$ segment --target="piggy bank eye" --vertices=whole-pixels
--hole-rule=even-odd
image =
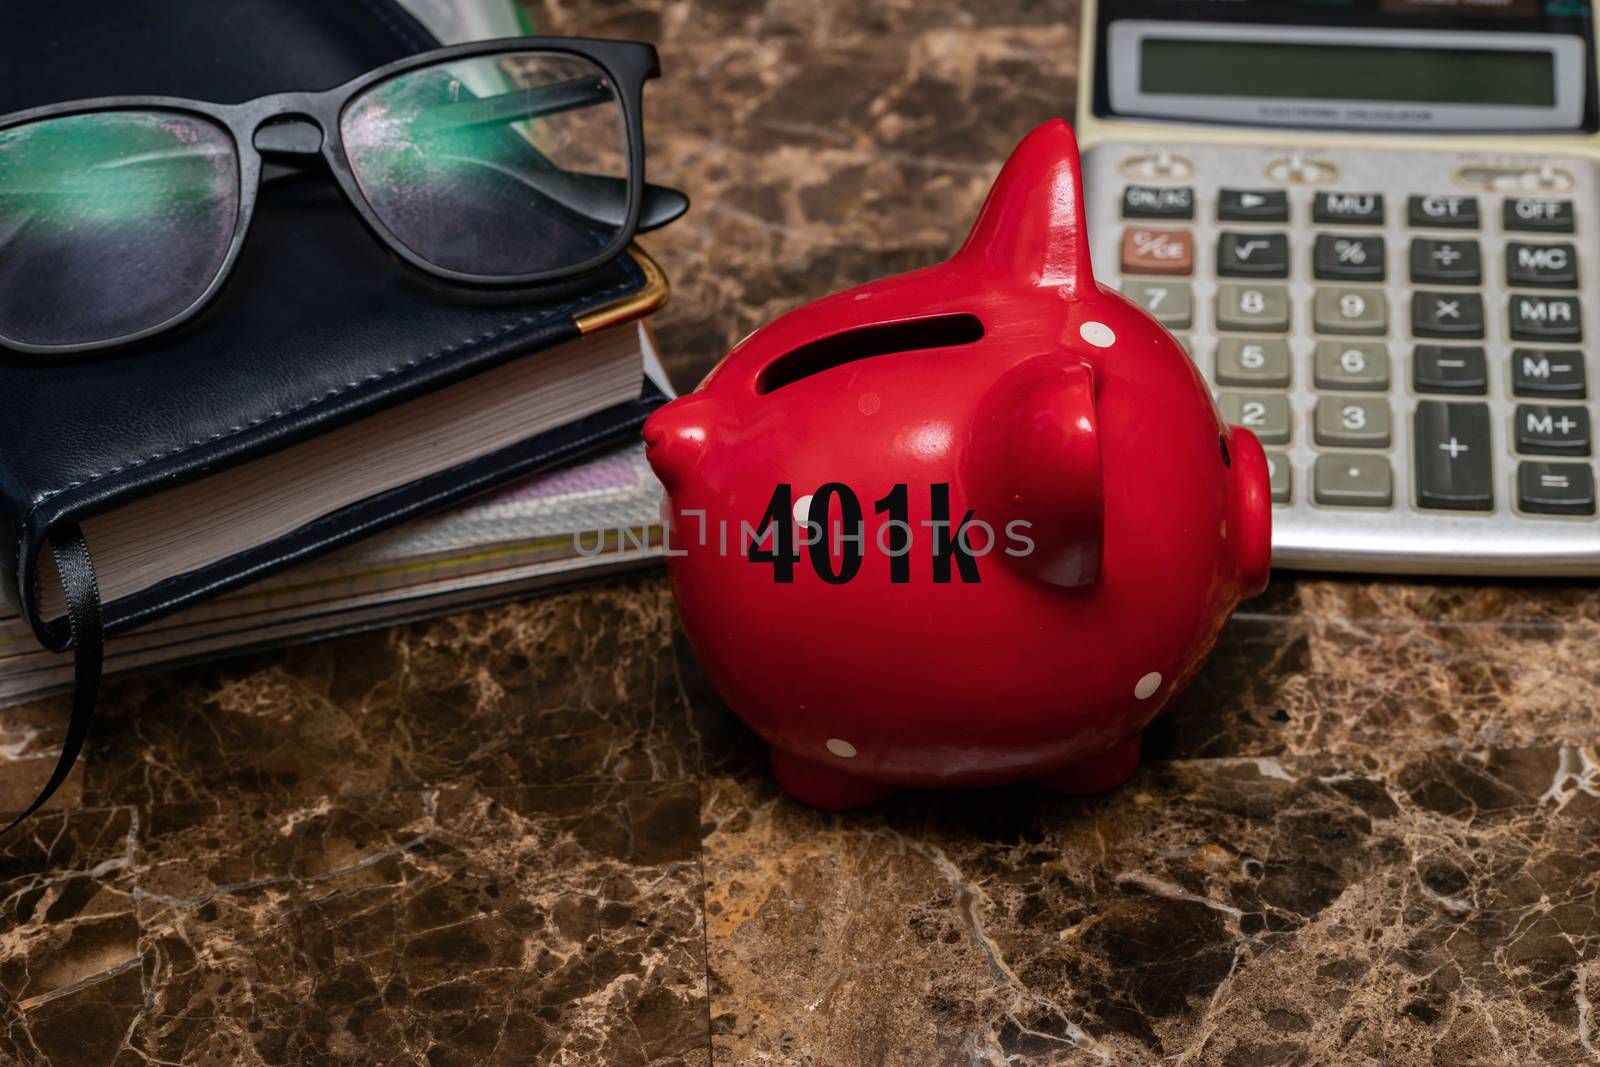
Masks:
[[[1226,436],[1224,435],[1219,437],[1222,460],[1225,468],[1231,469],[1231,458],[1227,442]]]
[[[960,313],[861,327],[830,335],[803,345],[777,358],[760,372],[756,385],[757,392],[764,395],[822,372],[848,363],[889,354],[971,344],[983,338],[984,324],[976,315]]]

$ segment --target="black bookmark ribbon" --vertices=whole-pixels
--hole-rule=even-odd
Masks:
[[[68,777],[80,754],[91,727],[96,707],[103,660],[103,636],[100,595],[91,555],[80,528],[74,526],[52,532],[50,541],[68,608],[67,623],[70,629],[70,645],[74,653],[74,690],[67,734],[52,775],[28,808],[10,822],[0,833],[1,838],[44,805]]]

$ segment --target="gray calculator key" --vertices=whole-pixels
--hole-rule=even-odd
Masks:
[[[1219,330],[1253,332],[1287,332],[1290,325],[1290,301],[1287,288],[1283,286],[1228,283],[1219,286],[1216,298],[1217,322]]]
[[[1570,456],[1588,456],[1591,451],[1591,430],[1588,410],[1584,407],[1518,404],[1514,414],[1514,429],[1516,450],[1524,454]]]
[[[1587,464],[1524,461],[1518,465],[1518,505],[1522,511],[1537,514],[1592,516],[1596,513],[1596,496],[1593,469]]]
[[[1289,458],[1286,454],[1278,452],[1267,452],[1266,456],[1269,472],[1269,483],[1271,500],[1275,503],[1288,503],[1292,496],[1292,466]]]
[[[1131,185],[1124,188],[1122,217],[1130,219],[1161,219],[1184,220],[1191,219],[1194,214],[1194,193],[1191,187],[1159,187]]]
[[[1124,281],[1122,290],[1125,295],[1147,311],[1162,325],[1174,330],[1190,329],[1193,324],[1193,294],[1189,283],[1180,282]]]
[[[1386,276],[1386,250],[1384,238],[1380,236],[1345,236],[1322,234],[1317,236],[1313,251],[1313,272],[1316,279],[1324,280],[1358,282],[1382,282]]]
[[[1351,335],[1382,335],[1388,331],[1388,307],[1386,297],[1382,290],[1323,287],[1316,290],[1313,307],[1313,329],[1318,333]]]
[[[1542,297],[1514,295],[1509,298],[1510,333],[1514,340],[1549,341],[1569,343],[1581,342],[1583,334],[1577,297]]]
[[[1314,495],[1317,504],[1327,506],[1374,507],[1390,507],[1393,502],[1393,474],[1388,458],[1379,455],[1325,454],[1317,458],[1314,469]]]
[[[1577,258],[1575,247],[1572,243],[1539,244],[1513,241],[1506,245],[1506,277],[1508,287],[1573,289],[1578,287]]]
[[[1486,353],[1483,347],[1471,346],[1417,345],[1413,353],[1413,386],[1418,393],[1469,395],[1486,395],[1488,386],[1488,374]]]
[[[1386,400],[1374,398],[1338,397],[1325,397],[1318,400],[1314,415],[1314,439],[1317,446],[1338,447],[1383,448],[1390,446],[1392,436],[1389,405]]]
[[[1217,212],[1219,221],[1285,223],[1289,221],[1289,207],[1287,193],[1282,190],[1243,190],[1223,188],[1219,190]]]
[[[1381,342],[1319,341],[1313,355],[1313,382],[1318,389],[1365,391],[1383,391],[1388,389],[1390,380],[1389,357],[1386,345]]]
[[[1587,397],[1585,354],[1579,350],[1515,348],[1512,354],[1512,388],[1515,395],[1521,397],[1568,399],[1582,399]]]
[[[1503,226],[1508,231],[1554,233],[1573,233],[1575,229],[1575,218],[1573,204],[1571,200],[1556,200],[1532,197],[1508,198],[1503,207]]]
[[[1410,244],[1410,278],[1414,284],[1467,285],[1479,286],[1482,282],[1481,248],[1477,240],[1416,238]]]
[[[1253,395],[1234,393],[1222,393],[1219,398],[1219,407],[1226,423],[1242,426],[1252,431],[1264,445],[1288,445],[1291,437],[1291,412],[1287,397],[1279,395]]]
[[[1493,486],[1490,415],[1487,403],[1426,400],[1418,403],[1413,426],[1414,466],[1417,485],[1417,503],[1419,507],[1451,510],[1488,511],[1493,510]]]
[[[1431,228],[1475,229],[1480,226],[1479,204],[1476,197],[1455,195],[1413,195],[1408,198],[1408,222],[1412,227]]]
[[[1218,239],[1216,268],[1219,277],[1286,278],[1289,270],[1289,256],[1287,235],[1280,233],[1252,233],[1222,232]]]
[[[1482,296],[1477,293],[1415,291],[1412,297],[1411,311],[1412,331],[1415,336],[1442,339],[1477,339],[1485,336],[1485,322]]]
[[[1174,337],[1183,349],[1186,355],[1192,362],[1195,358],[1195,352],[1193,338],[1186,335]]]
[[[1384,200],[1381,193],[1355,193],[1325,192],[1316,195],[1313,202],[1313,221],[1319,224],[1349,224],[1382,226],[1384,222]]]
[[[1218,384],[1228,386],[1241,386],[1287,388],[1291,381],[1291,353],[1287,342],[1282,340],[1225,338],[1220,341],[1217,353],[1215,377]]]

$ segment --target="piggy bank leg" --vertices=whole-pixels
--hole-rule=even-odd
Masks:
[[[1137,735],[1111,750],[1066,766],[1037,781],[1040,786],[1051,791],[1069,795],[1092,795],[1107,792],[1123,784],[1137,768],[1141,745],[1141,738]]]
[[[783,790],[796,800],[811,807],[832,811],[842,811],[871,804],[898,791],[895,787],[855,776],[829,765],[797,756],[774,747],[770,751],[771,766]]]

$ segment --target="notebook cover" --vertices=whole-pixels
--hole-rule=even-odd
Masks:
[[[264,186],[249,237],[224,292],[190,325],[139,347],[63,362],[43,362],[0,351],[0,562],[7,592],[44,644],[60,648],[67,634],[37,618],[35,566],[52,528],[114,509],[132,500],[248,461],[501,364],[579,336],[578,319],[642,294],[650,267],[628,256],[584,279],[534,289],[484,292],[439,284],[399,264],[375,241],[327,175]],[[162,0],[110,5],[87,0],[58,0],[10,11],[0,42],[0,114],[61,100],[122,93],[164,94],[231,103],[278,91],[328,88],[385,63],[438,44],[392,0],[230,0],[225,4]],[[662,397],[649,385],[640,399],[332,514],[278,541],[103,606],[107,631],[125,629],[391,524],[564,460],[635,430]]]

